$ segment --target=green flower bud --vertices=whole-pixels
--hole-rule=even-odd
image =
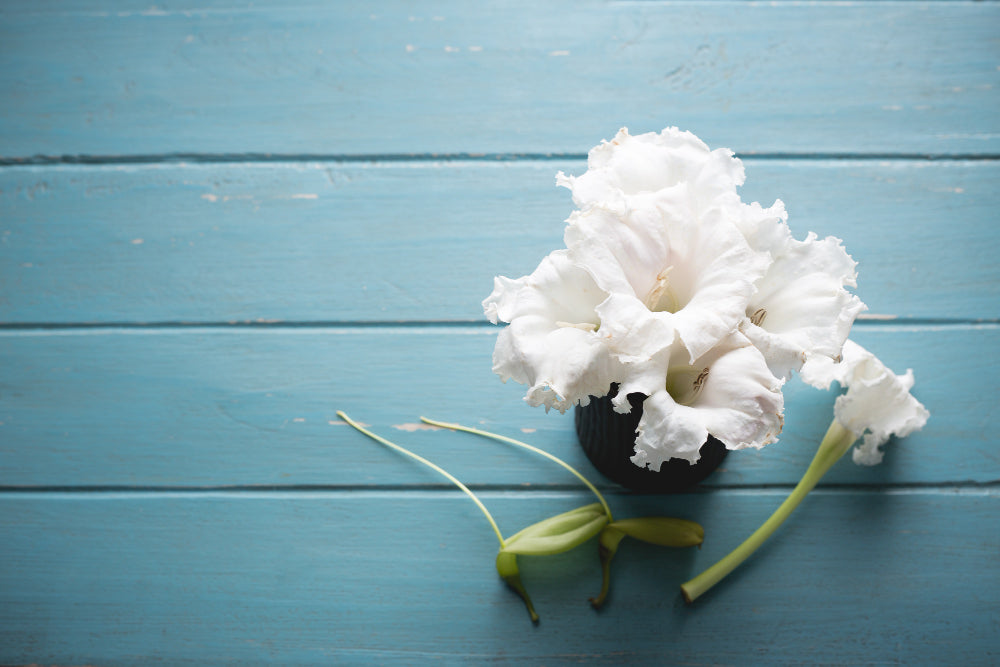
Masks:
[[[606,514],[601,503],[594,503],[549,518],[529,526],[508,538],[498,554],[496,562],[499,575],[524,601],[533,622],[538,622],[538,616],[527,592],[520,578],[516,555],[554,555],[570,550],[597,535],[608,521]]]
[[[523,600],[530,615],[532,622],[537,624],[539,617],[534,608],[530,598],[520,578],[515,554],[500,550],[497,556],[496,565],[498,573],[511,589],[515,591]]]
[[[704,530],[699,524],[686,520],[667,517],[645,517],[625,519],[607,524],[601,532],[599,539],[599,552],[602,568],[602,587],[598,596],[589,600],[595,608],[599,608],[604,604],[609,590],[610,576],[610,564],[622,539],[627,535],[645,542],[662,546],[677,547],[697,546],[703,542]]]
[[[606,528],[612,528],[625,534],[645,542],[662,546],[675,547],[697,546],[703,543],[704,530],[700,524],[687,520],[668,517],[644,517],[619,520],[609,524]]]
[[[553,555],[567,551],[581,544],[598,534],[608,521],[607,516],[600,503],[594,503],[554,516],[530,526],[507,538],[502,550],[513,554],[526,555]]]

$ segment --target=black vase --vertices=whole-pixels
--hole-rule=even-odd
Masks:
[[[663,463],[657,472],[638,467],[630,461],[634,449],[637,425],[642,415],[642,404],[646,397],[638,393],[629,394],[628,399],[632,409],[627,415],[614,412],[611,400],[617,393],[617,386],[613,386],[610,394],[601,398],[592,398],[587,406],[577,406],[575,410],[575,424],[579,442],[590,461],[606,477],[629,489],[647,493],[672,493],[685,490],[702,481],[721,464],[728,452],[723,443],[710,435],[701,449],[699,462],[693,464],[681,459],[672,459]]]

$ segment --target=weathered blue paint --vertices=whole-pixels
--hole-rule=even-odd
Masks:
[[[338,409],[445,465],[466,483],[537,486],[575,484],[574,478],[535,455],[465,434],[414,430],[420,415],[495,429],[531,441],[592,472],[575,441],[571,417],[526,406],[523,386],[503,383],[489,369],[495,335],[490,328],[410,328],[368,327],[359,329],[147,330],[16,332],[0,335],[0,361],[5,383],[0,435],[11,446],[0,448],[0,485],[198,486],[243,485],[323,485],[360,486],[446,484],[434,473],[354,432],[335,416]],[[828,480],[850,484],[981,483],[1000,479],[994,440],[984,432],[1000,391],[1000,329],[997,325],[889,326],[857,326],[854,337],[900,373],[912,367],[917,379],[916,393],[934,415],[924,430],[891,446],[886,465],[865,469],[845,460]],[[749,486],[794,483],[800,477],[831,420],[835,392],[820,392],[795,379],[787,389],[786,425],[780,442],[760,452],[735,452],[709,484]]]
[[[483,320],[480,301],[489,294],[496,272],[516,277],[532,271],[543,256],[562,244],[563,222],[574,208],[567,190],[554,186],[556,172],[583,173],[583,161],[473,162],[343,163],[25,167],[0,170],[0,322],[214,322],[268,320],[307,322]],[[808,231],[841,237],[859,264],[859,293],[874,314],[908,318],[997,318],[1000,314],[1000,265],[993,260],[1000,175],[997,161],[875,161],[746,159],[745,199],[770,205],[778,197],[785,202],[795,234],[803,239]]]
[[[4,2],[0,7],[0,661],[4,664],[577,664],[994,664],[1000,659],[996,404],[1000,392],[998,170],[1000,150],[1000,2],[540,2],[502,5],[169,0],[150,6],[89,0],[71,3]],[[735,452],[698,492],[666,498],[632,495],[599,481],[575,443],[570,417],[525,406],[520,385],[502,385],[489,369],[495,333],[478,309],[495,273],[522,275],[559,243],[571,200],[553,183],[556,170],[581,171],[586,150],[624,125],[646,132],[676,124],[747,158],[746,200],[785,200],[795,232],[840,236],[859,263],[861,295],[880,319],[859,323],[853,336],[900,372],[911,366],[931,418],[923,432],[890,444],[884,465],[867,469],[842,460],[772,541],[722,585],[690,608],[681,602],[676,585],[722,556],[763,520],[798,478],[830,418],[833,395],[791,383],[782,440],[760,452]],[[598,615],[585,602],[598,588],[598,565],[590,548],[554,559],[522,559],[523,576],[543,617],[537,628],[494,574],[495,539],[473,505],[432,473],[339,423],[337,408],[442,464],[481,491],[505,532],[591,500],[568,474],[533,455],[463,434],[413,429],[420,414],[483,426],[544,446],[595,478],[621,516],[660,513],[696,519],[707,528],[703,550],[674,551],[626,542],[616,558],[611,604]]]
[[[625,540],[614,562],[611,598],[600,614],[587,603],[601,583],[595,541],[560,556],[520,558],[522,576],[542,617],[533,628],[519,599],[503,586],[494,569],[497,541],[474,505],[458,492],[126,494],[0,495],[4,540],[0,556],[0,636],[5,661],[71,664],[136,664],[154,656],[169,664],[482,664],[486,662],[545,664],[814,664],[924,663],[985,665],[996,659],[995,593],[1000,583],[997,531],[969,531],[970,523],[995,523],[997,491],[918,490],[902,492],[836,491],[815,493],[752,560],[692,608],[681,601],[678,584],[725,553],[781,501],[780,491],[717,492],[676,497],[611,499],[621,516],[659,515],[696,517],[707,530],[703,549],[669,549]],[[505,533],[592,500],[584,493],[540,494],[524,491],[483,494]]]
[[[157,3],[154,7],[108,3],[4,3],[0,17],[1,156],[214,153],[434,154],[472,152],[580,153],[622,125],[647,132],[671,124],[687,127],[706,140],[745,152],[821,152],[930,154],[1000,152],[1000,73],[996,68],[1000,5],[994,2],[606,2],[602,1],[518,2],[493,6],[455,0],[415,6],[403,2],[347,3],[224,0]]]

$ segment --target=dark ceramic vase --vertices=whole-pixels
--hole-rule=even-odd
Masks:
[[[700,459],[695,465],[680,459],[672,459],[662,464],[658,472],[638,467],[630,461],[634,449],[637,426],[642,414],[642,406],[645,396],[637,393],[627,396],[632,408],[630,413],[620,414],[613,410],[611,399],[618,393],[615,385],[607,396],[591,400],[587,406],[575,408],[575,423],[579,442],[590,461],[606,477],[631,490],[649,493],[671,493],[685,490],[702,481],[721,464],[728,452],[723,443],[710,435],[700,451]]]

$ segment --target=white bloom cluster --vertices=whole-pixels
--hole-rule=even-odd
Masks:
[[[631,136],[626,129],[590,151],[587,172],[577,178],[558,173],[557,183],[570,189],[578,209],[568,218],[563,247],[547,256],[533,273],[515,280],[499,276],[483,307],[491,322],[509,322],[499,335],[494,354],[494,371],[504,379],[528,385],[527,402],[561,410],[607,394],[614,382],[620,385],[614,409],[629,412],[628,393],[645,394],[633,463],[655,470],[672,457],[696,462],[709,433],[731,449],[758,448],[776,440],[783,423],[782,383],[810,357],[838,359],[852,323],[864,305],[845,288],[855,286],[855,264],[837,238],[794,240],[780,199],[769,208],[742,202],[736,190],[745,181],[742,163],[727,149],[711,150],[691,133],[668,127],[663,132]]]

